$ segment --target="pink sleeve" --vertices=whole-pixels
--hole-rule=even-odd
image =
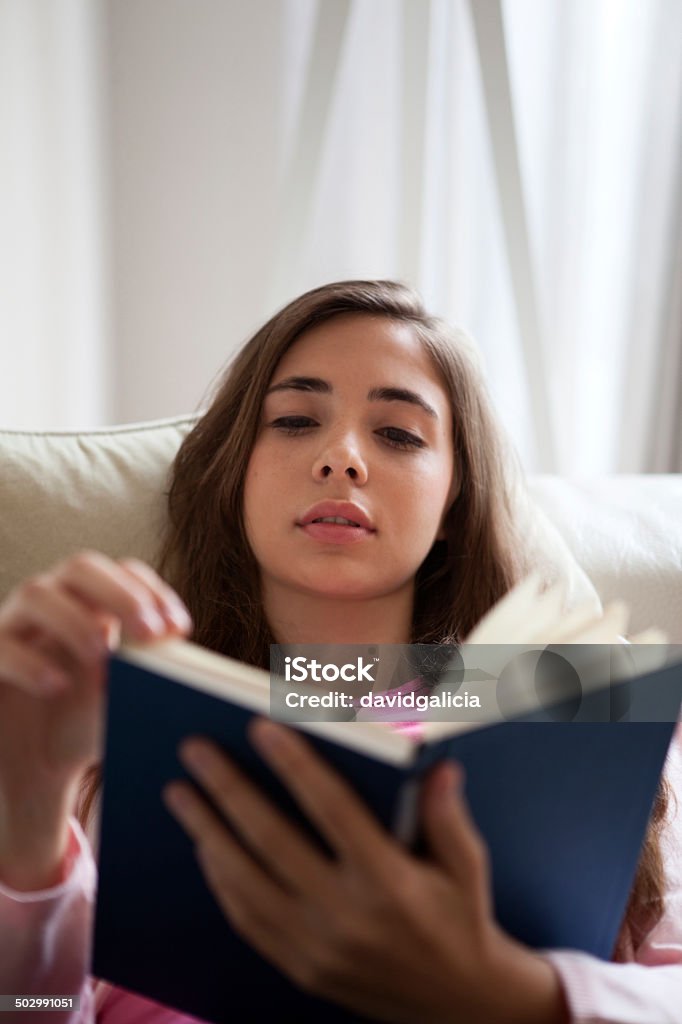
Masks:
[[[96,872],[89,845],[78,823],[73,820],[71,842],[64,868],[64,881],[48,889],[31,892],[18,892],[0,884],[0,993],[4,995],[80,995],[80,1009],[72,1011],[35,1011],[26,1016],[34,1024],[93,1024],[95,1017],[93,990],[87,978],[90,955],[91,922]]]
[[[570,951],[553,951],[542,954],[553,964],[561,979],[571,1015],[571,1024],[678,1024],[682,1019],[682,725],[678,725],[667,762],[666,773],[673,793],[669,821],[663,840],[666,875],[665,913],[640,948],[633,963],[606,963],[584,954]]]
[[[27,1015],[26,1020],[32,1024],[113,1024],[197,1024],[194,1019],[119,988],[89,978],[93,906],[96,883],[96,869],[88,841],[77,821],[72,818],[71,843],[64,866],[62,883],[51,888],[33,892],[19,892],[0,885],[0,995],[80,995],[80,1009],[70,1012],[36,1011]]]

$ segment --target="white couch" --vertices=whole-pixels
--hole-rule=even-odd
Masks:
[[[82,433],[40,433],[0,431],[0,599],[20,578],[43,569],[70,552],[87,547],[100,549],[114,557],[131,554],[153,561],[165,515],[164,492],[170,460],[196,417],[187,416],[169,420]],[[656,624],[664,628],[673,642],[682,643],[682,476],[627,476],[580,482],[546,476],[530,478],[530,491],[539,509],[519,494],[519,515],[523,517],[525,537],[537,563],[566,579],[571,602],[596,596],[586,577],[590,577],[602,602],[620,596],[632,606],[631,632]]]
[[[530,486],[535,498],[562,535],[578,561],[591,579],[603,603],[618,597],[625,599],[633,611],[629,630],[634,633],[651,625],[660,625],[673,643],[682,643],[682,475],[622,475],[582,481],[573,481],[547,476],[531,477]]]

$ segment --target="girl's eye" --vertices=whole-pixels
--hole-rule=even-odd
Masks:
[[[296,435],[309,428],[316,425],[315,421],[309,417],[303,416],[286,416],[275,419],[271,424],[273,428],[282,432],[288,435]]]
[[[425,442],[415,434],[399,428],[387,427],[376,432],[386,444],[394,448],[402,450],[412,450],[425,447]],[[274,429],[289,436],[296,436],[318,425],[316,421],[309,416],[295,415],[279,417],[271,422],[270,426]]]
[[[404,450],[425,448],[425,442],[418,436],[400,428],[391,427],[387,427],[378,432],[390,446]]]

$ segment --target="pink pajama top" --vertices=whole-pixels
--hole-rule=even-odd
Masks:
[[[27,893],[14,891],[0,884],[0,994],[69,995],[81,993],[79,1011],[40,1011],[2,1016],[2,1021],[35,1024],[193,1024],[195,1019],[88,976],[96,869],[88,841],[75,819],[72,823],[71,845],[63,867],[63,882],[47,890]],[[665,913],[630,963],[607,963],[583,953],[566,950],[547,951],[542,954],[554,967],[563,985],[573,1024],[682,1024],[682,726],[677,727],[665,770],[678,800],[673,800],[663,844],[667,879]]]

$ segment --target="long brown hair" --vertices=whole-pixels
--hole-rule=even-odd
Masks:
[[[644,843],[641,852],[634,881],[613,955],[614,960],[621,962],[631,961],[640,945],[660,919],[665,909],[664,895],[666,879],[661,840],[667,821],[671,795],[670,787],[666,779],[662,777],[655,799]]]
[[[495,423],[473,351],[465,336],[426,314],[418,296],[405,286],[391,282],[350,281],[328,285],[311,291],[289,304],[250,339],[226,370],[208,410],[184,442],[174,463],[169,496],[169,528],[161,558],[162,571],[173,583],[194,616],[196,642],[252,664],[267,667],[272,638],[260,601],[258,566],[246,540],[242,505],[245,474],[259,428],[264,397],[275,369],[286,351],[308,329],[339,315],[360,314],[383,317],[412,325],[431,357],[447,391],[453,412],[455,461],[461,473],[461,490],[444,522],[447,541],[436,544],[417,574],[412,640],[426,643],[463,636],[520,576],[521,570],[510,499],[507,492],[502,434]]]
[[[489,609],[526,571],[523,542],[517,533],[510,482],[516,471],[515,456],[493,414],[475,350],[465,334],[428,315],[418,295],[406,286],[391,281],[349,281],[327,285],[304,294],[275,315],[241,349],[218,384],[209,407],[182,444],[173,465],[168,499],[169,521],[159,567],[185,601],[193,617],[195,642],[238,659],[267,669],[272,636],[260,599],[259,569],[247,541],[243,516],[243,491],[248,462],[257,437],[265,394],[281,357],[307,329],[338,316],[360,314],[409,324],[430,356],[450,400],[453,417],[453,448],[461,487],[444,521],[446,540],[437,541],[417,573],[411,640],[421,643],[456,642],[465,636]],[[626,921],[632,935],[638,935],[646,921],[659,917],[662,875],[658,833],[653,825],[647,838]],[[88,816],[98,784],[95,768],[83,791],[82,814]],[[659,797],[660,820],[665,809],[664,796]]]

